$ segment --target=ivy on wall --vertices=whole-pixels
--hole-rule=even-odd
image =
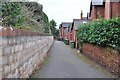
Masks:
[[[120,18],[112,18],[114,19],[107,20],[103,19],[95,20],[90,24],[85,24],[81,25],[78,29],[78,32],[76,34],[79,40],[79,42],[82,46],[82,43],[87,43],[96,44],[102,46],[107,46],[112,47],[119,50],[120,52]]]

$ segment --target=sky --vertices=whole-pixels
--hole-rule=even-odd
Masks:
[[[38,0],[36,1],[43,5],[43,11],[48,15],[49,19],[50,20],[54,19],[57,23],[57,28],[59,28],[59,24],[62,22],[72,22],[74,18],[75,19],[79,19],[80,17],[81,10],[83,10],[83,15],[84,17],[87,16],[87,12],[91,11],[89,10],[90,8],[90,1],[92,0]]]

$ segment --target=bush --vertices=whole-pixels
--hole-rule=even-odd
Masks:
[[[107,46],[112,47],[119,50],[120,52],[120,34],[119,36],[120,32],[120,18],[114,18],[109,20],[101,19],[93,21],[91,24],[84,24],[78,28],[78,30],[77,34],[76,34],[79,40],[80,44],[87,42],[89,43],[96,44],[102,46]]]
[[[27,25],[23,25],[19,26],[15,26],[14,29],[20,29],[27,30],[31,30],[31,27]]]
[[[2,22],[4,23],[1,23],[5,26],[11,26],[22,25],[24,21],[24,15],[22,13],[22,3],[18,2],[4,2],[6,3],[2,3],[2,15],[3,21]]]

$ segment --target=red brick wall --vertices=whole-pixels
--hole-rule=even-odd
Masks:
[[[91,15],[90,19],[92,19],[90,20],[96,19],[96,11],[95,6],[92,6]]]
[[[111,17],[120,17],[120,2],[110,2],[110,0],[106,0],[105,7],[102,7],[102,6],[92,6],[92,10],[91,10],[91,18],[92,20],[98,18],[98,16],[96,16],[97,13],[102,16],[101,17],[105,18],[105,19],[110,19]],[[111,10],[113,10],[111,11]],[[97,9],[96,9],[97,8]],[[98,12],[97,12],[98,11]],[[112,13],[111,13],[112,12]]]
[[[75,47],[77,50],[78,48],[78,38],[76,36]]]
[[[113,2],[111,3],[112,7],[112,17],[120,17],[120,2]]]
[[[105,10],[103,6],[92,6],[91,15],[91,19],[93,20],[94,19],[98,19],[99,17],[100,16],[104,18],[105,14]]]
[[[94,60],[101,65],[105,67],[107,67],[105,68],[112,72],[116,74],[120,73],[119,72],[118,68],[119,70],[120,68],[120,64],[119,59],[120,61],[120,55],[118,51],[108,47],[106,48],[100,47],[100,46],[87,43],[84,43],[82,48],[82,52],[87,56]]]
[[[64,38],[68,38],[68,34],[65,32],[67,28],[64,28]]]
[[[69,45],[70,37],[70,32],[68,32],[68,37],[67,35],[68,43]]]
[[[105,3],[105,17],[106,19],[110,19],[111,17],[120,17],[120,2],[112,2],[110,3],[110,1],[109,0],[106,0],[107,2]],[[111,12],[113,12],[111,13]],[[111,4],[111,5],[110,5]],[[112,11],[111,11],[112,10]]]
[[[72,39],[70,40],[75,41],[74,36],[75,38],[75,31],[73,27],[72,34]]]
[[[75,31],[75,48],[78,49],[78,37],[77,39],[76,32],[78,31]]]
[[[61,39],[62,37],[62,28],[60,28],[59,33]]]
[[[62,38],[64,38],[64,28],[62,26]]]
[[[72,39],[72,33],[70,31],[70,42]]]
[[[104,7],[96,7],[98,12],[97,12],[98,14],[97,19],[98,19],[100,15],[103,19],[105,15],[104,10],[105,10]]]
[[[69,34],[65,34],[65,29],[67,28],[62,27],[60,30],[61,34],[60,32],[61,36],[60,37],[64,39],[66,36],[67,40],[69,38]]]
[[[71,40],[70,38],[72,38],[70,36],[70,32],[68,32],[68,37],[69,45]]]

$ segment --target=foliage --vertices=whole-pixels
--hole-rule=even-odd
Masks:
[[[79,41],[81,44],[85,42],[86,42],[99,45],[102,46],[107,46],[115,48],[119,50],[120,50],[120,34],[119,36],[120,32],[120,18],[112,18],[114,19],[107,20],[103,19],[95,20],[91,23],[93,24],[84,24],[78,28],[78,32],[76,34],[79,39]]]
[[[55,21],[55,20],[52,19],[50,22],[50,27],[51,33],[55,36],[53,37],[58,38],[59,36],[59,29],[56,28],[57,24]]]
[[[23,21],[24,21],[24,17],[21,12],[22,12],[22,4],[19,2],[5,2],[7,3],[3,3],[2,6],[2,11],[3,25],[6,26],[11,26],[9,25],[14,26],[15,26],[18,25],[16,26],[22,25]]]
[[[88,32],[89,28],[90,30],[90,24],[85,24],[81,25],[78,29],[78,30],[76,34],[78,38],[80,38],[79,42],[82,43],[83,42],[87,42],[88,34],[87,36]]]
[[[59,37],[59,29],[56,29],[55,32],[55,36]]]
[[[48,18],[47,14],[46,14],[42,11],[43,7],[42,5],[36,2],[27,2],[26,1],[25,6],[27,10],[26,10],[28,14],[25,15],[29,18],[28,20],[28,24],[30,24],[32,30],[36,32],[40,32],[44,33],[42,32],[46,33],[50,33],[49,19]]]
[[[55,20],[51,20],[50,23],[50,29],[52,34],[55,35],[56,31],[56,24]]]
[[[50,33],[50,29],[48,16],[43,12],[44,14],[44,18],[43,18],[45,26],[44,29],[45,34],[46,33]]]
[[[2,25],[7,27],[10,26],[16,29],[20,29],[31,30],[37,32],[51,33],[50,32],[50,25],[49,20],[47,15],[42,11],[43,7],[42,5],[36,2],[24,2],[26,3],[22,2],[4,2],[6,3],[2,3],[2,19],[3,17],[2,22],[3,22]]]
[[[16,26],[13,28],[18,29],[22,29],[27,30],[31,30],[31,27],[27,25],[22,25],[20,26]]]

